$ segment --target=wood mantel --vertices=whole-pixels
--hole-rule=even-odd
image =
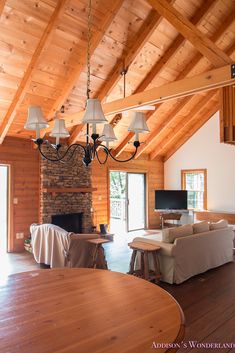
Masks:
[[[80,187],[78,188],[44,188],[43,187],[42,192],[46,193],[50,193],[54,194],[59,193],[87,193],[92,192],[97,190],[97,188],[87,187]]]

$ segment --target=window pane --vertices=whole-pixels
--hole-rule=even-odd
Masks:
[[[204,191],[204,174],[202,173],[185,173],[185,182],[186,190],[191,190]]]
[[[195,171],[196,172],[184,172],[184,184],[185,188],[188,192],[188,208],[190,208],[203,209],[204,203],[204,173]]]

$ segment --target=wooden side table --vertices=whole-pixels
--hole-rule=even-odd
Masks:
[[[134,266],[137,253],[139,250],[141,257],[141,275],[145,278],[143,279],[149,280],[151,279],[150,275],[149,266],[149,254],[151,254],[153,259],[155,274],[155,278],[157,281],[161,278],[160,272],[160,268],[157,253],[160,249],[160,246],[159,246],[138,241],[134,241],[128,244],[129,246],[133,251],[131,259],[130,266],[129,274],[136,274],[136,271],[134,270]]]
[[[99,249],[103,246],[101,245],[108,242],[111,240],[101,238],[97,238],[95,239],[89,239],[86,241],[94,245],[94,250],[92,258],[92,268],[97,268],[98,259]],[[107,263],[103,257],[102,260],[102,268],[104,268],[108,269],[107,264]]]

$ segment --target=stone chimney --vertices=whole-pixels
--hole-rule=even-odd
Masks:
[[[92,196],[91,192],[87,192],[83,193],[79,192],[66,192],[60,193],[45,192],[45,189],[55,188],[58,189],[69,189],[83,187],[91,187],[91,167],[84,166],[82,162],[82,153],[79,153],[79,148],[75,153],[73,158],[69,163],[65,164],[58,162],[50,162],[41,158],[40,165],[41,186],[40,201],[40,223],[51,223],[51,216],[56,215],[82,212],[83,214],[82,226],[83,232],[91,232],[92,228],[92,217],[91,213],[92,203]],[[43,146],[43,149],[48,157],[48,153],[51,158],[55,157],[54,151],[50,150],[49,146]]]

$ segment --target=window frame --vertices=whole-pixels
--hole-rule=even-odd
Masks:
[[[203,209],[206,210],[207,210],[207,169],[199,168],[201,169],[182,169],[181,172],[181,188],[182,190],[186,190],[186,174],[192,173],[190,174],[197,173],[203,173],[204,177],[204,183],[203,200]]]

